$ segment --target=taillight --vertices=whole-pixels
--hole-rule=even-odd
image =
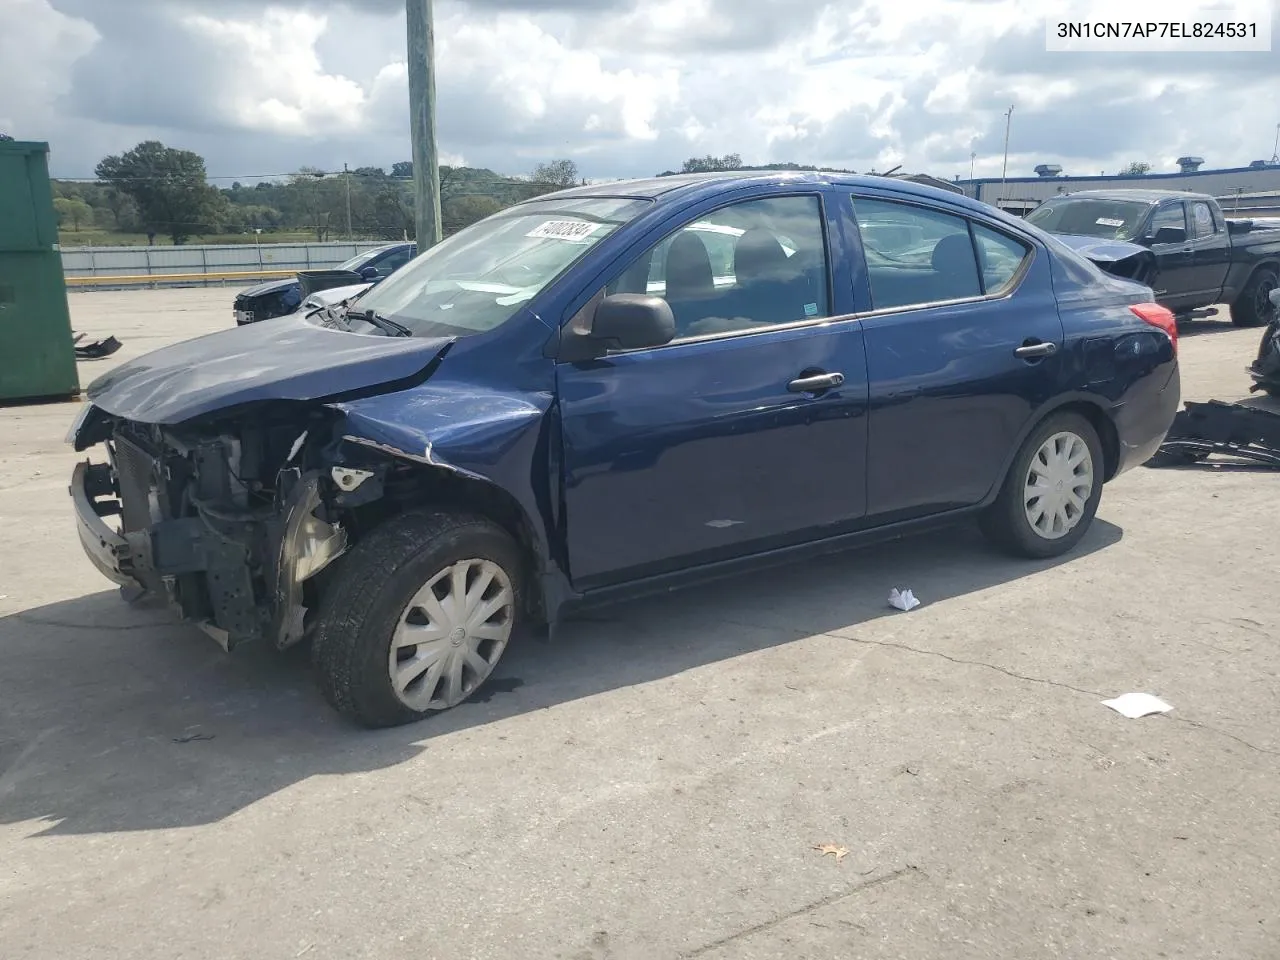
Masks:
[[[1155,303],[1142,303],[1130,307],[1131,311],[1143,321],[1164,331],[1170,339],[1176,357],[1178,344],[1178,334],[1176,318],[1172,312],[1165,307]]]

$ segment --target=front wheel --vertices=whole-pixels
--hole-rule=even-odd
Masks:
[[[1104,463],[1100,440],[1090,421],[1075,413],[1054,414],[1032,432],[1017,454],[996,501],[979,517],[983,531],[996,545],[1015,555],[1033,558],[1048,558],[1068,553],[1084,535],[1093,520],[1101,497]]]
[[[413,722],[467,700],[492,673],[509,644],[523,608],[523,565],[520,549],[507,533],[485,518],[432,512],[401,515],[372,532],[343,557],[322,603],[313,645],[313,661],[322,695],[339,712],[366,727],[387,727]]]
[[[1277,307],[1271,302],[1270,295],[1277,287],[1280,277],[1273,268],[1263,268],[1256,271],[1251,277],[1237,300],[1230,305],[1230,314],[1233,325],[1244,327],[1254,327],[1266,324],[1276,317]]]

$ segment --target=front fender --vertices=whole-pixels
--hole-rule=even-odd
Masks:
[[[504,392],[469,384],[433,381],[402,392],[329,405],[341,415],[335,438],[340,445],[335,460],[345,460],[350,449],[373,450],[400,460],[449,473],[495,488],[519,508],[543,582],[544,609],[552,614],[569,593],[567,561],[557,547],[558,489],[553,480],[559,450],[552,441],[553,399],[549,392]]]

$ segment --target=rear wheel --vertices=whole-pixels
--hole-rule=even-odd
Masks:
[[[1280,277],[1274,268],[1263,268],[1256,271],[1250,278],[1237,300],[1230,305],[1231,320],[1234,325],[1242,327],[1252,327],[1266,324],[1277,317],[1277,307],[1270,301],[1270,295],[1277,287]]]
[[[467,700],[491,674],[507,648],[518,622],[523,600],[523,564],[519,547],[505,531],[484,518],[457,514],[421,513],[398,516],[366,537],[341,562],[322,604],[313,645],[313,661],[322,694],[337,711],[367,727],[387,727],[413,722]]]
[[[1031,433],[1017,455],[996,501],[979,518],[983,531],[997,546],[1016,555],[1033,558],[1055,557],[1070,551],[1083,536],[1094,518],[1101,496],[1104,462],[1100,440],[1091,422],[1076,413],[1053,414]]]

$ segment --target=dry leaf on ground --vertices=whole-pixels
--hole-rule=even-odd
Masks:
[[[838,862],[844,858],[849,852],[847,848],[834,844],[822,844],[812,847],[823,855],[833,855]]]

